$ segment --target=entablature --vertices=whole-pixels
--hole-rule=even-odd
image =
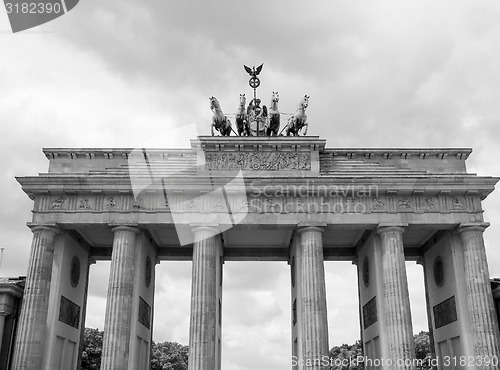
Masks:
[[[99,194],[134,193],[136,196],[143,192],[178,193],[194,196],[222,189],[242,194],[263,193],[271,193],[281,195],[309,195],[332,196],[339,194],[348,195],[367,193],[409,195],[432,196],[440,194],[477,196],[482,200],[493,191],[498,178],[490,177],[481,177],[469,174],[458,176],[440,175],[392,177],[386,176],[373,177],[325,176],[310,178],[293,178],[283,177],[277,178],[245,177],[241,176],[229,177],[200,176],[193,179],[184,177],[170,177],[158,179],[153,179],[147,176],[132,179],[127,176],[54,176],[22,177],[17,178],[23,189],[30,197],[34,197],[38,194],[65,194],[78,193]]]

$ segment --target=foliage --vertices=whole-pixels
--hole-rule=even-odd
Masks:
[[[362,346],[360,341],[358,340],[353,345],[343,344],[340,346],[334,346],[330,351],[330,359],[331,365],[330,370],[360,370],[364,368],[362,362],[358,363],[356,361],[357,358],[363,356],[363,351]]]
[[[354,360],[359,356],[363,356],[363,350],[361,342],[357,341],[355,344],[351,345],[344,344],[340,346],[334,346],[330,351],[330,361],[331,365],[330,370],[362,370],[364,367],[362,362],[358,363]],[[430,363],[431,357],[431,345],[429,333],[422,330],[420,333],[414,335],[414,339],[416,354],[416,358],[423,360],[423,366],[418,368],[421,370],[427,370],[431,369]]]
[[[188,347],[175,342],[153,343],[151,365],[151,370],[188,370]]]
[[[187,370],[188,366],[188,346],[184,346],[176,342],[167,342],[153,343],[151,361],[151,370]],[[340,346],[334,346],[330,351],[331,366],[329,370],[360,370],[364,369],[363,362],[357,363],[353,360],[364,354],[360,340],[352,345],[344,344]],[[100,370],[103,336],[103,331],[97,329],[85,328],[84,337],[84,346],[82,356],[82,370]],[[416,354],[416,358],[424,360],[423,366],[418,369],[426,370],[430,369],[431,349],[430,337],[428,332],[423,331],[414,335],[414,339]]]
[[[188,347],[174,342],[153,343],[151,361],[151,370],[187,370],[188,358]],[[103,340],[103,331],[91,328],[85,328],[84,337],[81,370],[100,370],[101,360]]]
[[[416,357],[418,359],[424,360],[422,365],[423,366],[419,368],[423,370],[431,369],[430,363],[431,357],[431,346],[430,337],[429,333],[425,331],[421,331],[420,333],[414,335],[414,341],[415,345]]]
[[[82,358],[82,363],[81,370],[100,370],[103,339],[103,331],[97,329],[89,328],[85,328],[84,333],[83,349]]]

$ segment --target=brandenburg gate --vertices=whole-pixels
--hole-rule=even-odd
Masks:
[[[34,203],[32,221],[27,224],[34,233],[24,298],[15,344],[13,369],[78,369],[82,343],[90,266],[98,260],[111,260],[104,331],[102,369],[149,369],[152,335],[156,264],[169,260],[192,260],[189,360],[189,370],[213,370],[221,368],[221,313],[223,302],[223,268],[226,261],[262,260],[287,262],[290,267],[290,316],[293,369],[328,369],[324,362],[329,353],[324,261],[351,261],[357,266],[361,332],[365,357],[386,361],[378,368],[413,369],[415,354],[405,261],[415,261],[424,267],[427,314],[435,358],[461,356],[490,359],[490,364],[445,366],[440,361],[438,368],[496,369],[499,352],[499,332],[491,291],[483,235],[488,225],[483,219],[482,200],[492,191],[498,179],[467,173],[466,160],[472,150],[463,148],[401,149],[386,148],[344,149],[325,147],[326,141],[315,136],[287,137],[199,137],[191,141],[191,149],[43,149],[49,161],[49,172],[17,179]]]

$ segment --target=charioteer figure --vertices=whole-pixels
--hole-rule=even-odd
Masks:
[[[253,98],[248,106],[247,111],[248,119],[250,123],[250,130],[253,136],[264,136],[267,123],[268,113],[267,108],[264,104],[261,108],[261,100],[257,98]]]

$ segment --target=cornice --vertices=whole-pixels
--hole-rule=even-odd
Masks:
[[[446,159],[448,157],[454,157],[460,159],[466,159],[472,152],[472,148],[326,148],[321,154],[326,155],[330,154],[333,156],[349,157],[368,158],[376,156],[380,156],[387,159],[399,157],[405,159],[415,156],[424,159],[434,157],[442,159]]]
[[[61,158],[68,159],[95,159],[99,158],[104,159],[112,159],[117,158],[128,159],[130,154],[130,153],[144,150],[149,154],[161,158],[166,158],[170,155],[196,155],[190,148],[171,149],[161,148],[43,148],[42,150],[45,156],[50,160],[56,160]]]
[[[262,150],[263,146],[280,149],[284,146],[308,148],[312,145],[324,155],[347,157],[369,158],[376,156],[387,158],[416,156],[422,158],[436,157],[443,159],[450,157],[462,159],[467,159],[472,152],[472,148],[329,148],[325,147],[326,141],[316,136],[302,138],[283,137],[275,138],[250,137],[238,138],[237,142],[234,138],[208,137],[203,137],[191,140],[192,148],[169,149],[165,148],[42,148],[43,152],[48,159],[68,158],[73,159],[83,159],[104,158],[108,159],[119,158],[127,159],[130,153],[134,151],[144,151],[159,157],[167,155],[194,155],[197,148],[216,150],[224,149],[229,150]]]

